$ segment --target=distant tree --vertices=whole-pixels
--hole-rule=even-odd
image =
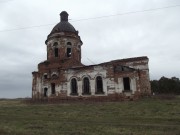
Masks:
[[[153,93],[164,94],[178,94],[179,96],[180,92],[180,82],[179,78],[174,77],[170,78],[167,78],[163,76],[164,77],[162,77],[158,80],[152,80],[151,83],[151,88]]]
[[[156,92],[154,93],[158,92],[159,93],[160,92],[159,88],[159,84],[158,80],[152,80],[151,82],[151,86],[152,92]]]

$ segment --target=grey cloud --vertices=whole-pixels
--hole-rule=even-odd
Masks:
[[[141,56],[147,55],[149,57],[150,75],[151,79],[158,79],[163,75],[168,77],[175,76],[180,77],[179,71],[180,67],[179,45],[180,43],[179,37],[180,33],[180,29],[179,25],[180,21],[179,16],[180,8],[178,7],[160,10],[139,13],[84,21],[73,21],[79,19],[110,15],[127,12],[174,5],[180,4],[178,0],[154,0],[150,1],[144,0],[138,0],[134,1],[130,0],[96,0],[89,1],[77,0],[61,1],[55,0],[51,1],[47,0],[32,1],[24,0],[13,0],[15,1],[4,3],[0,3],[0,14],[1,18],[0,23],[0,30],[11,28],[18,28],[28,26],[32,26],[44,24],[54,24],[49,26],[30,29],[25,29],[16,31],[0,32],[0,59],[2,63],[0,69],[1,73],[0,84],[0,97],[22,97],[31,96],[31,84],[32,77],[31,72],[37,69],[37,64],[46,59],[46,47],[44,42],[54,25],[59,22],[59,13],[63,10],[68,11],[71,24],[78,30],[83,42],[82,51],[82,62],[88,65],[93,63],[90,60],[97,64],[99,63],[116,59]]]

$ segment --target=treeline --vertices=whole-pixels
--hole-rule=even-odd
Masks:
[[[156,94],[176,94],[180,95],[180,82],[179,78],[174,77],[170,78],[162,77],[158,80],[152,80],[151,83],[151,88],[153,93]]]

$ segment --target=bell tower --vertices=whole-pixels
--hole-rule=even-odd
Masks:
[[[65,63],[68,62],[73,64],[69,66],[75,66],[73,65],[74,63],[79,64],[77,63],[81,64],[81,48],[82,44],[83,44],[79,35],[78,36],[78,31],[76,31],[74,27],[68,22],[68,14],[66,11],[62,11],[60,14],[60,22],[53,28],[51,32],[48,36],[46,41],[45,42],[47,46],[47,60],[51,62]]]

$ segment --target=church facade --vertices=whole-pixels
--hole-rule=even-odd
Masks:
[[[149,76],[148,57],[144,56],[124,59],[114,60],[107,62],[94,65],[85,66],[81,62],[81,47],[83,43],[75,28],[68,22],[68,13],[64,10],[60,15],[60,21],[52,30],[45,41],[47,49],[47,60],[44,61],[38,64],[38,71],[31,72],[33,76],[32,85],[32,99],[36,100],[40,99],[69,98],[90,98],[94,97],[97,98],[104,97],[109,98],[113,95],[117,95],[127,97],[132,97],[136,95],[150,95],[151,93],[150,83]]]

